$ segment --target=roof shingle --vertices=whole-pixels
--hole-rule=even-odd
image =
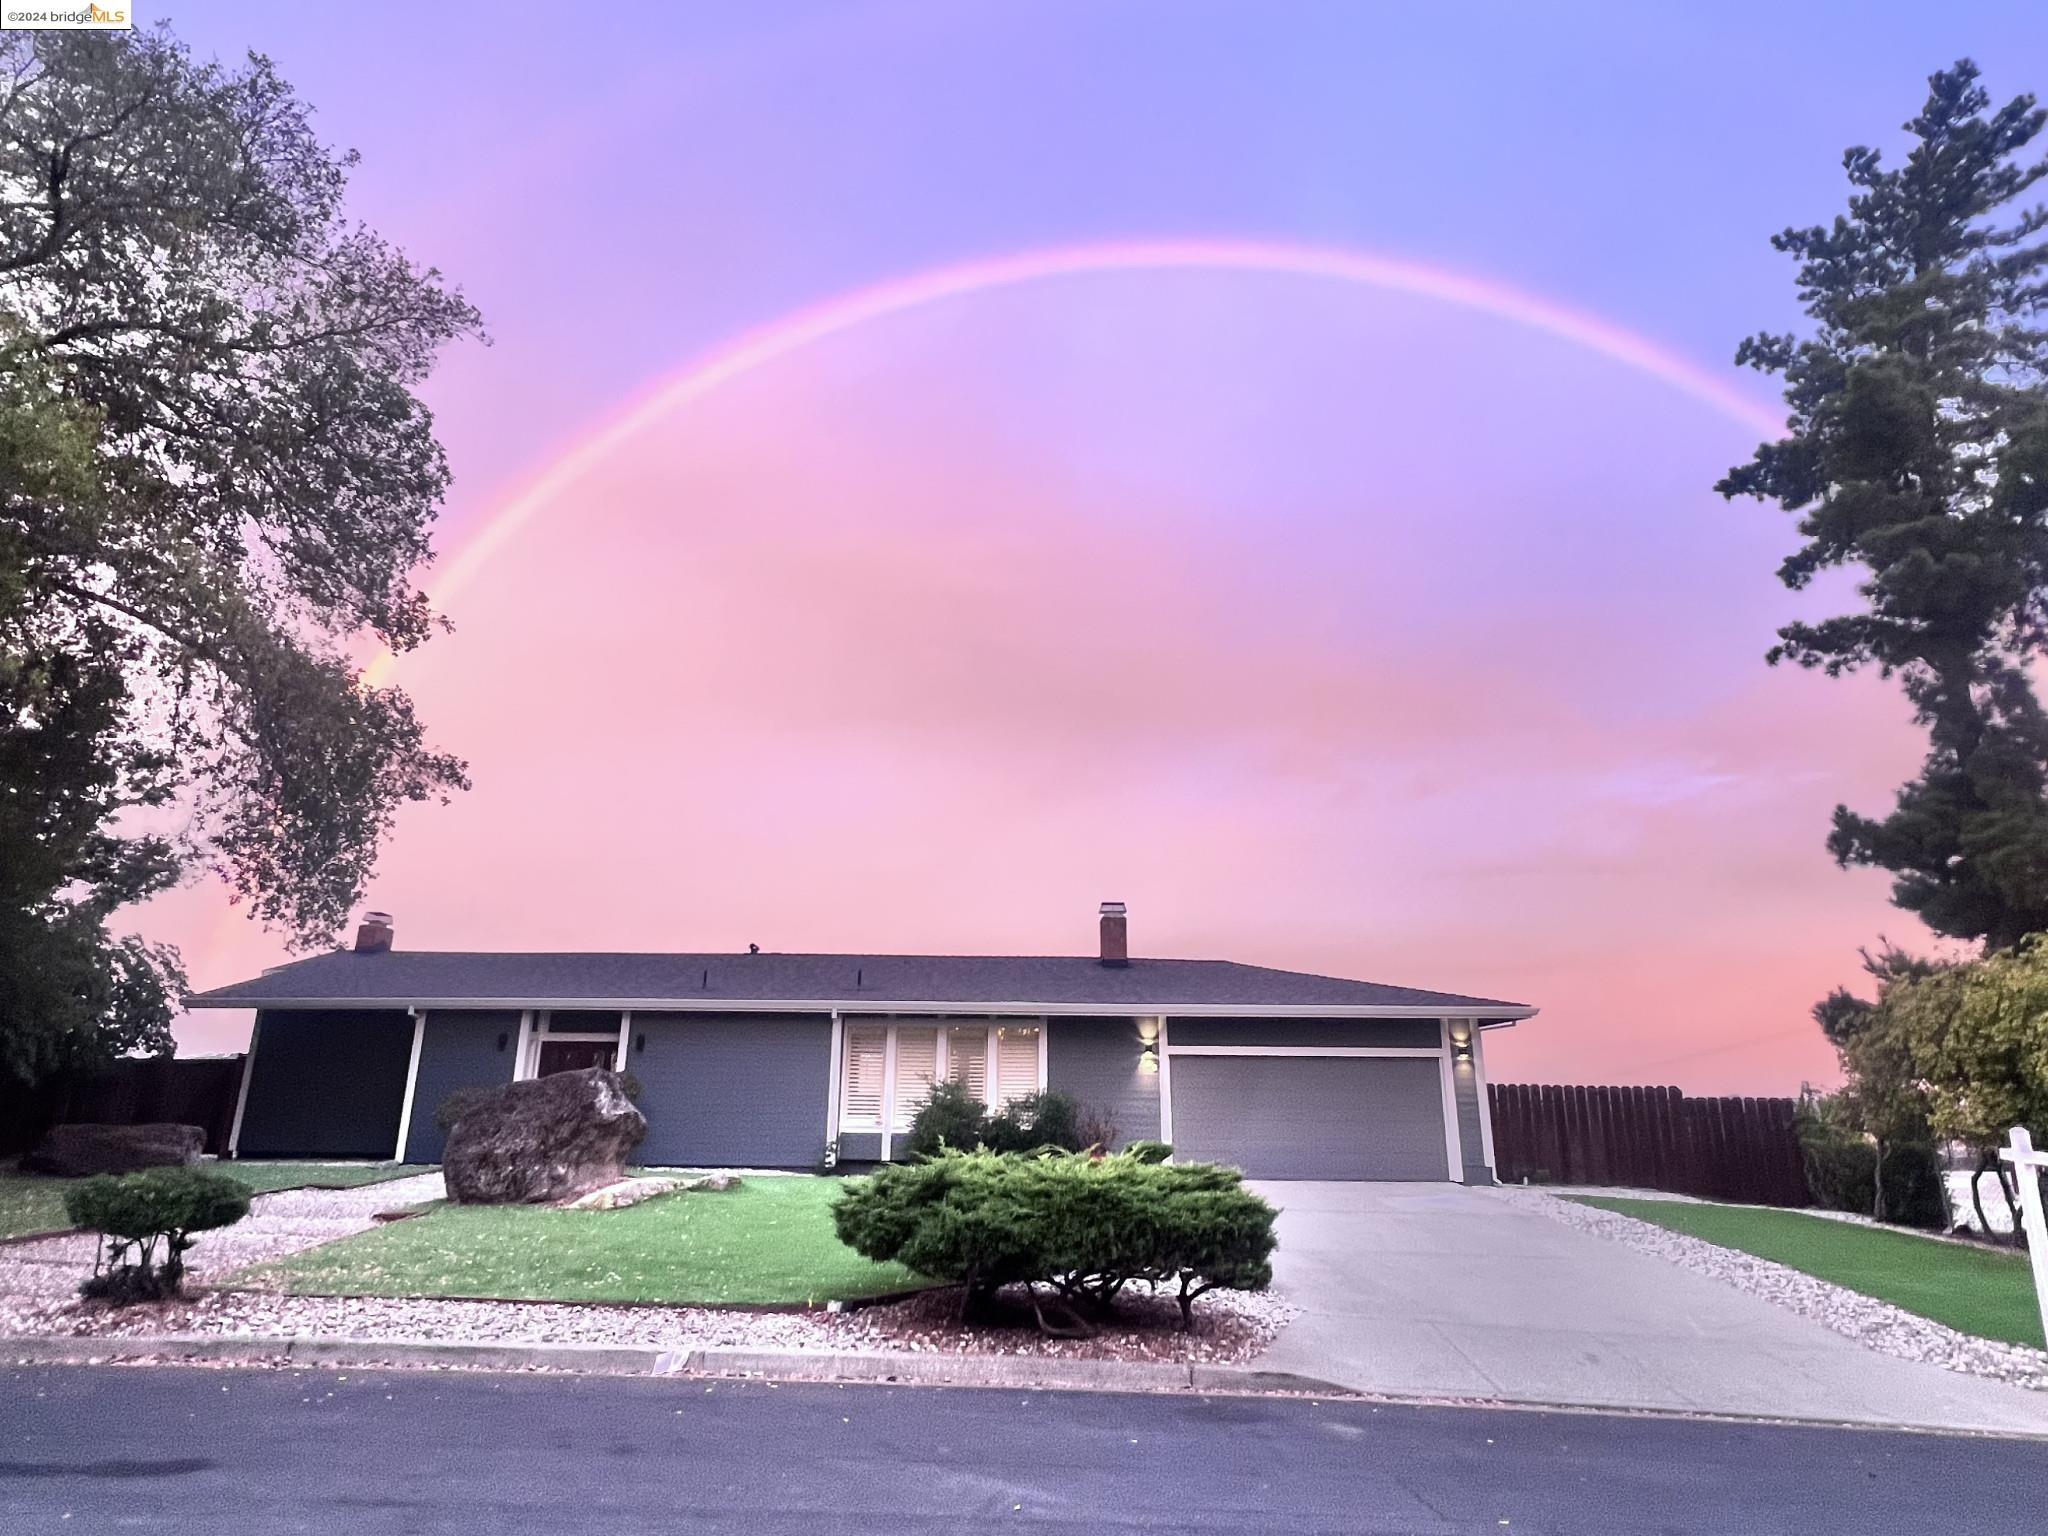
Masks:
[[[259,977],[195,995],[187,1003],[200,1008],[335,1004],[571,1006],[588,1003],[693,1006],[782,1002],[853,1009],[897,1003],[921,1005],[1095,1007],[1114,1012],[1181,1008],[1441,1009],[1525,1017],[1535,1010],[1517,1003],[1211,960],[1134,959],[1125,967],[1104,966],[1093,956],[1024,956],[434,952],[395,950],[379,953],[333,952],[281,966]]]

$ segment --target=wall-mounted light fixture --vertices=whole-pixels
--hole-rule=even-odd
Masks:
[[[1156,1075],[1159,1070],[1159,1057],[1156,1045],[1148,1044],[1142,1049],[1139,1060],[1139,1071],[1145,1075]]]
[[[1148,1047],[1154,1046],[1159,1035],[1159,1019],[1151,1017],[1141,1017],[1137,1022],[1137,1031],[1139,1039]]]
[[[1469,1062],[1473,1055],[1472,1026],[1468,1021],[1456,1021],[1450,1024],[1449,1029],[1452,1056],[1456,1060]]]

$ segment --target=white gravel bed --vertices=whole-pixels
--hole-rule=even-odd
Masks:
[[[77,1300],[75,1288],[91,1267],[97,1239],[89,1235],[63,1235],[0,1249],[0,1335],[130,1336],[177,1333],[241,1336],[294,1336],[463,1343],[629,1344],[676,1348],[731,1346],[776,1349],[859,1350],[1160,1361],[1243,1362],[1263,1351],[1298,1309],[1270,1294],[1214,1291],[1197,1301],[1193,1334],[1180,1333],[1178,1307],[1170,1296],[1126,1292],[1114,1328],[1085,1339],[1046,1338],[1016,1309],[1016,1326],[958,1326],[956,1292],[938,1292],[841,1313],[750,1310],[703,1307],[300,1296],[254,1291],[205,1291],[206,1281],[371,1228],[374,1214],[443,1197],[439,1173],[340,1190],[292,1190],[257,1196],[245,1221],[199,1239],[188,1259],[196,1294],[187,1302],[114,1309]]]
[[[1048,1339],[1025,1327],[960,1328],[953,1322],[956,1294],[941,1292],[844,1313],[758,1311],[701,1307],[313,1297],[237,1291],[201,1293],[189,1302],[111,1309],[59,1295],[0,1297],[0,1335],[134,1336],[179,1333],[237,1336],[294,1336],[463,1343],[627,1344],[678,1348],[732,1346],[776,1349],[857,1350],[1158,1361],[1243,1362],[1263,1351],[1297,1310],[1271,1296],[1214,1291],[1197,1302],[1195,1334],[1180,1334],[1177,1308],[1170,1298],[1127,1297],[1120,1310],[1123,1326],[1090,1339]]]
[[[375,1214],[441,1198],[445,1191],[439,1172],[340,1189],[294,1189],[253,1196],[250,1215],[227,1229],[199,1235],[187,1257],[188,1273],[200,1283],[252,1264],[266,1262],[372,1228]],[[99,1241],[95,1235],[75,1233],[0,1246],[0,1331],[5,1329],[8,1306],[22,1297],[70,1297],[91,1269]]]
[[[1633,1249],[1717,1279],[1810,1318],[1878,1352],[2048,1392],[2048,1352],[1971,1336],[1884,1302],[1777,1263],[1671,1231],[1635,1218],[1515,1186],[1502,1191],[1512,1203],[1593,1235],[1620,1242]]]

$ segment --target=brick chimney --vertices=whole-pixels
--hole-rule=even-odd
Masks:
[[[1129,965],[1126,906],[1122,901],[1104,901],[1100,907],[1100,964],[1109,967],[1124,967]]]
[[[356,934],[354,946],[355,952],[366,954],[387,952],[391,948],[394,934],[392,916],[387,913],[375,911],[365,912]]]

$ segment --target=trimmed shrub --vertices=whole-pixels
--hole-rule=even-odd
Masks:
[[[928,1157],[945,1148],[971,1149],[981,1144],[987,1110],[981,1099],[971,1094],[962,1082],[948,1080],[935,1083],[913,1120],[906,1142],[907,1153],[914,1157]]]
[[[1098,1157],[1051,1151],[1026,1154],[948,1149],[918,1163],[896,1164],[849,1184],[833,1208],[840,1240],[872,1260],[898,1262],[924,1275],[965,1286],[967,1309],[983,1308],[997,1290],[1010,1285],[1046,1286],[1076,1315],[1105,1313],[1132,1282],[1173,1289],[1186,1327],[1191,1327],[1193,1302],[1212,1288],[1263,1289],[1271,1280],[1275,1210],[1244,1187],[1238,1171],[1209,1164],[1170,1164],[1127,1154]],[[1035,1298],[1041,1327],[1052,1328]]]
[[[1095,1143],[1084,1138],[1080,1105],[1069,1095],[1053,1090],[1021,1097],[990,1116],[981,1100],[958,1081],[935,1082],[914,1118],[905,1143],[909,1157],[930,1157],[943,1149],[1021,1152],[1047,1147],[1077,1152]]]
[[[1082,1139],[1079,1103],[1069,1095],[1053,1090],[1020,1097],[985,1122],[983,1144],[991,1151],[1023,1152],[1048,1146],[1070,1152],[1082,1150],[1089,1144]]]
[[[92,1276],[80,1285],[81,1294],[120,1305],[175,1297],[181,1293],[185,1252],[194,1245],[193,1233],[225,1227],[245,1217],[250,1207],[250,1189],[232,1177],[193,1168],[162,1168],[125,1176],[104,1175],[84,1180],[66,1193],[65,1206],[71,1221],[103,1236]]]
[[[1875,1208],[1876,1148],[1868,1139],[1830,1125],[1814,1116],[1803,1116],[1798,1127],[1809,1192],[1819,1207],[1869,1216]],[[1932,1143],[1905,1143],[1888,1148],[1883,1170],[1887,1219],[1895,1224],[1938,1230],[1948,1219],[1939,1155]]]

